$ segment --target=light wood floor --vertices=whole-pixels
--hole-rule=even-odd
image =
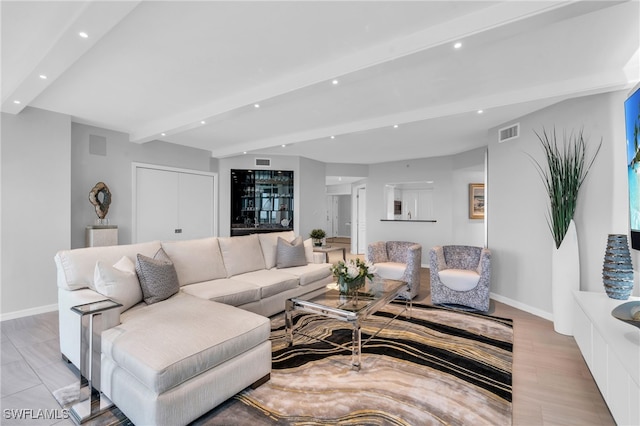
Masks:
[[[490,315],[514,319],[513,410],[513,425],[615,425],[573,338],[557,334],[553,330],[551,322],[492,300]],[[1,392],[0,405],[2,416],[0,423],[4,425],[19,424],[49,424],[72,425],[72,421],[63,419],[22,422],[7,419],[4,411],[8,409],[60,409],[51,392],[77,380],[75,376],[61,359],[58,342],[58,326],[57,311],[45,314],[5,321],[0,324],[1,332]],[[424,268],[421,272],[421,288],[416,302],[430,303],[429,270]]]

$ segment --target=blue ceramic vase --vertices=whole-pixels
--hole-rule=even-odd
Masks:
[[[632,262],[628,244],[627,235],[621,234],[609,234],[603,265],[603,281],[606,293],[610,298],[620,300],[627,300],[632,293],[634,282]]]

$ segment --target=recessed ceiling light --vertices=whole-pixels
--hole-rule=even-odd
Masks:
[[[78,35],[82,38],[88,38],[88,34],[85,32],[79,32]]]
[[[338,181],[342,181],[342,177],[338,177]]]
[[[282,144],[281,147],[283,147],[283,148],[287,146],[284,144]]]
[[[18,100],[14,100],[13,103],[16,104],[21,104],[21,101]]]
[[[396,124],[392,127],[394,128],[398,128],[399,126],[400,125]]]
[[[482,110],[478,110],[477,113],[479,114],[483,114],[484,111]]]
[[[202,120],[200,123],[204,125],[205,123],[206,125],[206,121]]]
[[[243,155],[244,153],[246,156],[247,152],[248,151],[243,151]]]
[[[41,74],[40,73],[39,78],[45,80],[47,79],[47,76],[43,74]]]
[[[456,42],[453,47],[456,49],[460,49],[462,47],[462,43],[460,42]]]
[[[255,109],[256,108],[260,108],[260,104],[256,104],[258,103],[254,104]]]
[[[333,135],[329,137],[332,139],[335,139],[335,136]]]
[[[333,81],[332,79],[332,84],[334,85],[338,85],[339,83],[340,82],[336,79],[334,79]]]
[[[161,133],[161,136],[166,136],[166,133]]]

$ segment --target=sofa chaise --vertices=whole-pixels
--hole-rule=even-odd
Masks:
[[[80,317],[70,310],[74,306],[110,298],[124,305],[108,315],[104,315],[101,349],[101,376],[98,388],[136,424],[180,425],[192,421],[248,386],[267,380],[271,371],[270,316],[283,311],[287,298],[321,292],[332,279],[329,263],[316,263],[310,239],[304,242],[291,231],[235,237],[213,237],[195,240],[163,242],[156,241],[137,244],[65,250],[56,253],[60,338],[62,357],[79,367],[81,348]]]

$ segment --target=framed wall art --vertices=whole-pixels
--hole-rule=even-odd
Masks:
[[[484,189],[485,185],[482,183],[470,183],[469,186],[469,219],[484,219],[485,215],[485,200]]]

